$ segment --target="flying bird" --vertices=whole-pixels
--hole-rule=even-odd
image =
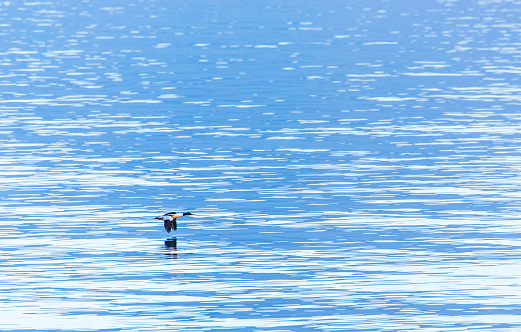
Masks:
[[[167,232],[170,233],[171,229],[176,230],[177,228],[177,223],[176,219],[182,216],[191,215],[193,214],[189,212],[182,213],[170,212],[169,212],[160,217],[156,217],[155,219],[162,220],[164,221],[164,226]]]

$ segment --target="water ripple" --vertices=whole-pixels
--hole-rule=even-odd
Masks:
[[[216,2],[179,5],[150,3],[113,3],[103,5],[4,1],[0,3],[0,32],[5,46],[0,52],[0,215],[1,268],[0,287],[1,330],[163,331],[167,329],[207,331],[220,330],[306,331],[361,330],[395,331],[490,330],[519,328],[519,234],[519,126],[517,8],[496,1],[434,2],[415,8],[372,1],[346,6],[335,3],[306,4],[270,3],[224,6]],[[169,211],[190,211],[195,214],[178,219],[178,231],[166,234],[156,216]]]

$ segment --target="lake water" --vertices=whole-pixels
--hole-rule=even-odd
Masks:
[[[521,7],[517,1],[214,1],[102,1],[0,1],[0,305],[2,331],[517,331],[521,328],[521,132],[521,43]],[[195,213],[179,219],[176,248],[163,245],[170,236],[154,217],[172,211]]]

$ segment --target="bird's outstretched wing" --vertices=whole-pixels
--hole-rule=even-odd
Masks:
[[[171,220],[164,220],[164,226],[167,232],[170,233],[172,226]]]
[[[172,229],[177,230],[177,223],[175,218],[171,220],[164,220],[164,227],[169,234]]]

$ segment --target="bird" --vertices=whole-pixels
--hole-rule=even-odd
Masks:
[[[171,230],[177,230],[177,223],[176,219],[182,216],[191,215],[193,214],[189,212],[179,213],[173,212],[169,212],[160,217],[156,217],[155,219],[162,220],[164,221],[164,227],[169,234]]]

